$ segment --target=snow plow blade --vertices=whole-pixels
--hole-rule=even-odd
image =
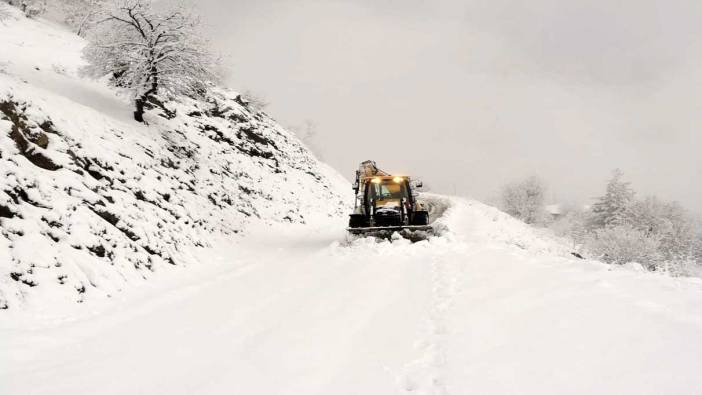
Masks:
[[[377,232],[391,232],[404,230],[415,231],[431,231],[433,228],[429,225],[406,225],[404,226],[398,226],[376,227],[354,228],[347,228],[348,231],[353,234],[359,234]]]
[[[433,227],[429,225],[407,225],[403,226],[370,227],[354,228],[347,228],[347,230],[351,235],[366,237],[389,238],[396,232],[405,238],[413,241],[417,241],[426,239],[433,234]]]

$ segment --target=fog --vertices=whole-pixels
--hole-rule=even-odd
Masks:
[[[350,178],[360,161],[373,158],[383,170],[420,176],[434,191],[491,199],[505,182],[536,174],[549,185],[549,200],[584,204],[601,193],[613,169],[620,168],[641,195],[652,194],[677,201],[702,213],[702,141],[699,128],[702,105],[702,5],[699,1],[576,1],[538,0],[529,2],[498,0],[438,1],[241,1],[201,0],[196,2],[214,38],[214,46],[223,53],[228,85],[236,90],[251,90],[271,103],[266,111],[285,125],[294,126],[313,120],[318,131],[311,144],[325,161]]]

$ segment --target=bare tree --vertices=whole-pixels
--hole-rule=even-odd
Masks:
[[[312,119],[305,119],[302,125],[296,126],[289,126],[287,128],[295,133],[299,137],[302,142],[318,159],[323,160],[324,156],[323,150],[319,144],[318,137],[318,130],[317,125]]]
[[[90,43],[84,51],[89,63],[85,70],[90,75],[98,78],[109,74],[111,83],[115,86],[125,88],[131,91],[135,106],[134,119],[144,123],[145,106],[149,103],[157,103],[156,95],[163,94],[173,96],[182,94],[194,97],[201,97],[206,93],[208,84],[217,80],[215,61],[198,31],[199,19],[195,17],[186,9],[180,7],[163,12],[154,11],[150,0],[114,0],[112,4],[106,11],[104,20],[97,24],[90,37]]]
[[[512,183],[503,187],[501,195],[501,206],[504,211],[513,216],[529,224],[541,222],[544,218],[545,186],[538,177],[530,177],[522,181]]]
[[[318,133],[317,128],[315,122],[309,119],[305,119],[302,128],[302,135],[301,139],[305,144],[309,145],[313,144],[313,143],[316,138]]]
[[[264,97],[250,90],[246,90],[241,96],[244,102],[250,108],[255,112],[259,112],[264,111],[268,107],[269,103]]]

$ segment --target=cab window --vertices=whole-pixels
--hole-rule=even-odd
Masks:
[[[399,200],[403,198],[408,199],[405,182],[398,183],[391,180],[383,180],[379,183],[370,182],[369,185],[368,197],[373,200]]]

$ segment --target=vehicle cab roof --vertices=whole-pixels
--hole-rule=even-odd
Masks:
[[[409,179],[411,177],[400,175],[380,175],[376,176],[371,176],[363,177],[363,180],[379,179],[384,180],[393,180],[398,177],[405,179]]]

